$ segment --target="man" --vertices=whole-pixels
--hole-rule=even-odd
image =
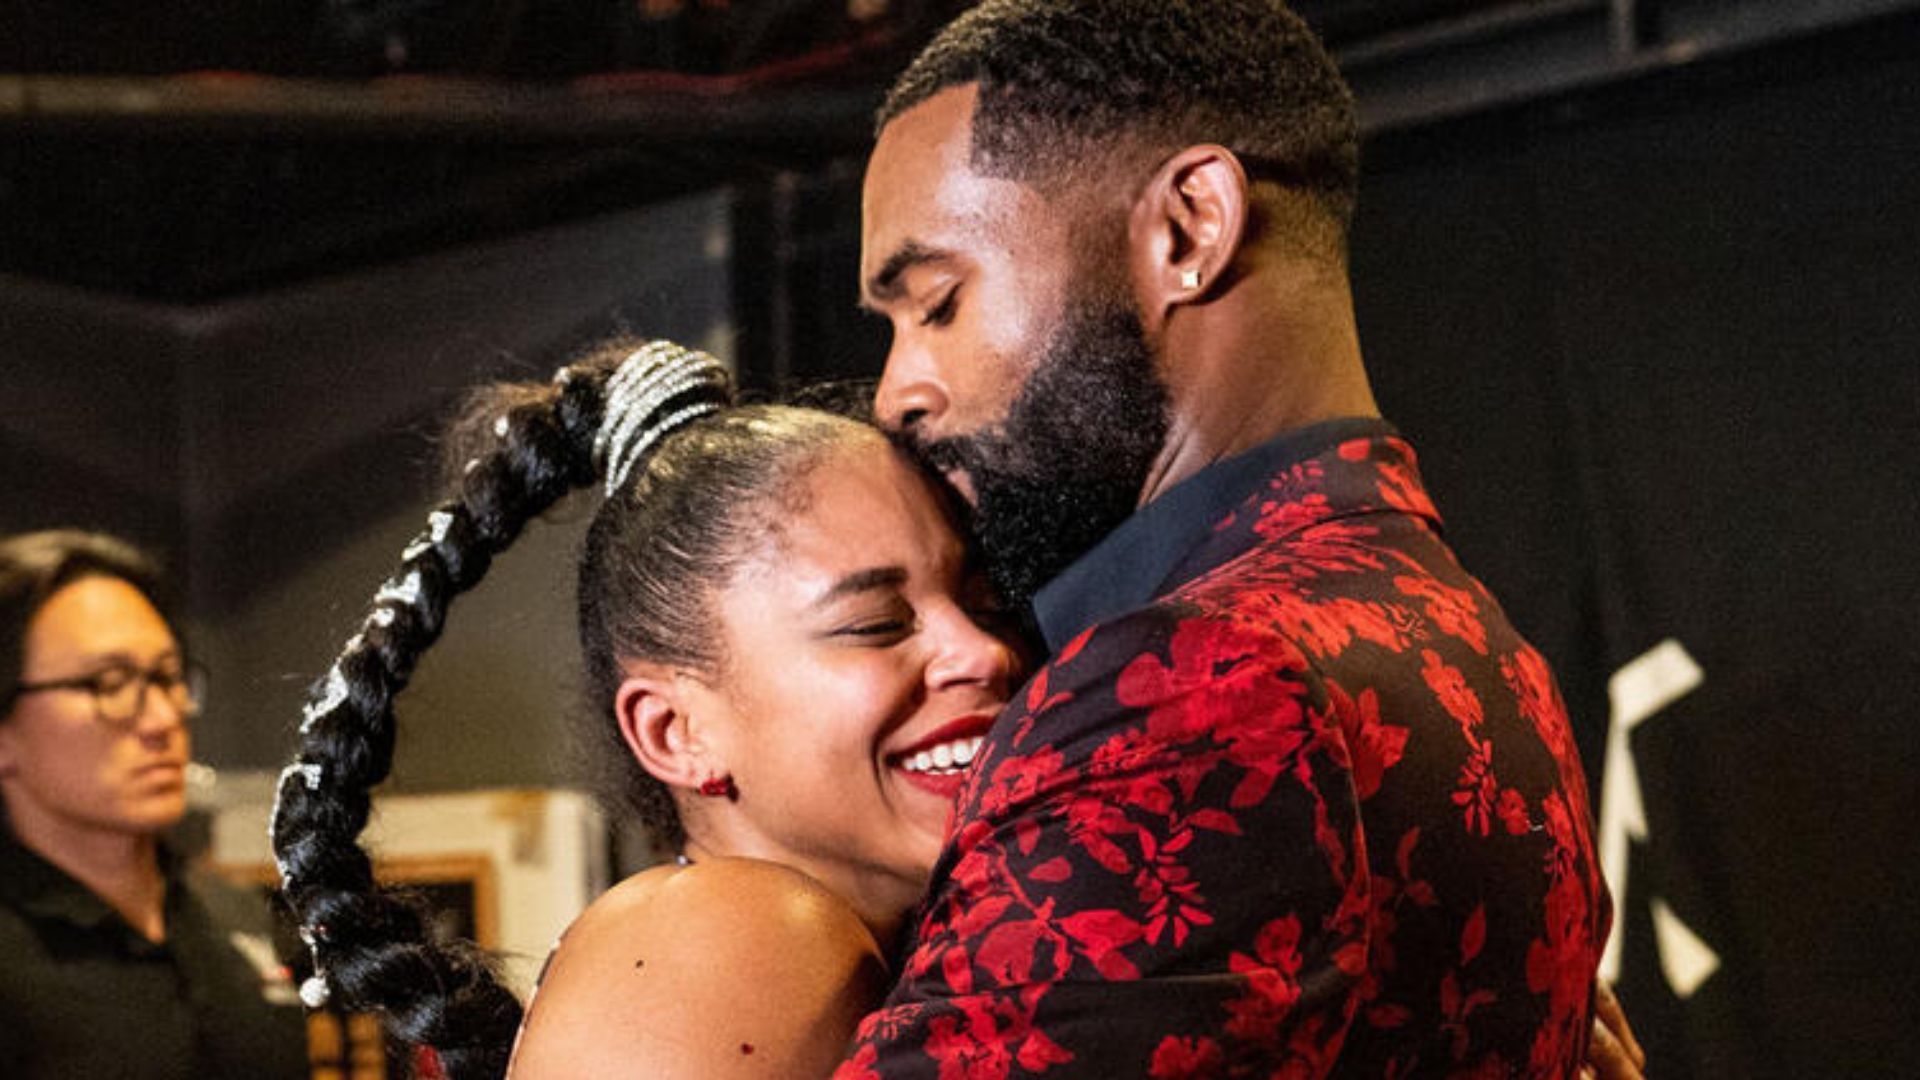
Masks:
[[[863,297],[895,333],[875,411],[970,501],[983,558],[1010,601],[1030,604],[1052,656],[983,747],[894,995],[865,1025],[842,1076],[1571,1075],[1586,1058],[1594,971],[1609,919],[1582,773],[1552,674],[1445,546],[1407,444],[1379,417],[1362,364],[1344,258],[1358,159],[1351,96],[1311,32],[1274,0],[989,0],[948,28],[899,80],[885,106],[864,189]]]
[[[0,537],[0,958],[0,1076],[11,1078],[115,1077],[130,1080],[304,1077],[307,1071],[304,1019],[268,939],[265,906],[244,905],[188,872],[161,839],[186,813],[186,769],[201,683],[160,603],[159,573],[145,554],[112,536],[69,529]]]

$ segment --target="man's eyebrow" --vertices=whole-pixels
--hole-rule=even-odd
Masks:
[[[840,598],[860,593],[899,586],[906,582],[908,575],[904,567],[888,566],[858,570],[843,576],[812,602],[809,606],[816,609],[823,607]]]
[[[886,259],[879,270],[867,280],[862,305],[870,307],[872,303],[896,299],[902,291],[900,279],[905,272],[913,267],[946,258],[948,253],[910,239],[904,243]]]

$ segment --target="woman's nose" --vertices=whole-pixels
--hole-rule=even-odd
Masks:
[[[975,684],[983,686],[998,696],[1006,696],[1021,666],[1018,652],[1013,645],[978,625],[962,611],[956,609],[952,615],[948,638],[929,670],[929,680],[936,686],[959,684]]]

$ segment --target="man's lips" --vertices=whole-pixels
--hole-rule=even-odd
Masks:
[[[978,506],[978,497],[969,473],[957,468],[941,468],[941,475],[960,497],[970,506]]]
[[[916,427],[910,427],[901,434],[901,440],[910,454],[923,466],[938,474],[950,489],[970,507],[978,507],[978,494],[969,466],[976,463],[970,440],[963,436],[929,437],[928,433]]]

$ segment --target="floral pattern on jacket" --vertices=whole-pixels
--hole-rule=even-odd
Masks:
[[[840,1080],[903,1076],[977,1080],[1024,1077],[1570,1076],[1585,1057],[1591,987],[1610,912],[1594,853],[1587,793],[1562,700],[1547,666],[1446,548],[1408,445],[1387,436],[1349,440],[1270,476],[1186,561],[1157,601],[1084,631],[1040,669],[997,723],[977,759],[895,991],[862,1025]]]

